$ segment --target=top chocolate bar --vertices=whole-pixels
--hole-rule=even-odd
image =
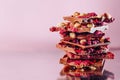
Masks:
[[[79,33],[84,32],[88,32],[93,33],[97,30],[99,30],[103,31],[107,29],[108,28],[107,24],[111,23],[115,20],[110,14],[106,13],[105,13],[101,15],[99,15],[93,12],[91,13],[82,13],[76,12],[72,15],[70,16],[66,16],[62,18],[66,21],[59,24],[56,26],[51,27],[50,30],[51,31],[53,32],[58,31],[66,31],[77,32],[81,32]]]

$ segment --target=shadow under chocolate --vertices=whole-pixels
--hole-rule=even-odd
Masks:
[[[81,77],[83,76],[78,77],[77,75],[77,77],[68,75],[63,76],[65,77],[62,76],[56,80],[114,80],[114,73],[111,72],[107,70],[104,70],[102,75],[93,75],[86,77]]]

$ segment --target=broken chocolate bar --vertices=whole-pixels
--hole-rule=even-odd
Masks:
[[[64,56],[64,57],[60,59],[60,63],[66,65],[75,66],[76,68],[89,67],[94,68],[92,69],[96,70],[96,68],[100,68],[104,65],[102,64],[106,61],[103,59],[88,59],[90,60],[86,59],[70,59],[66,56]]]
[[[68,52],[66,52],[66,55],[71,59],[114,59],[114,54],[110,52],[98,54],[88,55],[78,55]]]
[[[62,39],[60,41],[56,46],[58,48],[65,51],[65,55],[60,59],[60,63],[64,65],[64,67],[61,72],[61,75],[68,75],[73,77],[69,77],[68,76],[69,80],[78,80],[81,78],[71,78],[74,77],[85,77],[93,75],[98,75],[102,74],[103,69],[104,65],[106,59],[114,59],[114,54],[110,52],[109,51],[108,46],[110,43],[110,38],[106,38],[105,35],[104,31],[108,29],[108,24],[113,22],[115,20],[110,14],[106,13],[99,15],[93,12],[89,13],[83,13],[75,12],[75,13],[69,16],[62,17],[65,21],[57,25],[50,28],[50,31],[53,32],[59,32],[60,35]],[[96,80],[98,79],[93,79]]]

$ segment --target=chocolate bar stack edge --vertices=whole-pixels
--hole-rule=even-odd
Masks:
[[[108,24],[112,23],[115,20],[110,14],[106,13],[99,15],[94,12],[88,13],[82,13],[76,12],[70,16],[67,16],[63,17],[64,21],[56,26],[51,27],[50,30],[50,31],[55,32],[59,32],[60,35],[62,39],[60,41],[56,46],[58,48],[64,51],[65,51],[65,55],[60,59],[60,63],[63,64],[64,64],[64,66],[61,72],[61,75],[67,75],[81,77],[85,77],[93,75],[101,75],[104,65],[106,59],[112,59],[114,58],[114,54],[111,52],[109,52],[109,50],[108,46],[110,43],[110,39],[109,37],[105,37],[105,35],[104,31],[108,29]]]

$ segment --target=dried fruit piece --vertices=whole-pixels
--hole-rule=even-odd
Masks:
[[[110,38],[108,38],[110,37],[106,38],[105,37],[104,42],[110,42]]]
[[[86,15],[89,17],[96,16],[98,15],[94,12],[89,13]]]
[[[51,32],[58,31],[58,28],[53,26],[53,27],[50,28],[50,30]]]

